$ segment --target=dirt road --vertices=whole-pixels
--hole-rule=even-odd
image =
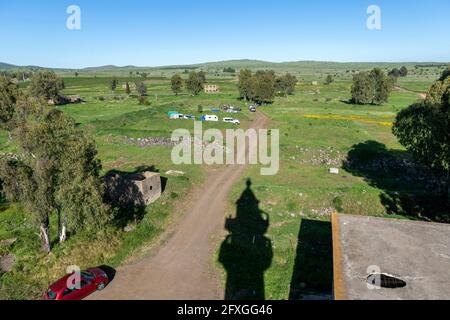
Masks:
[[[421,99],[425,100],[427,98],[427,94],[425,93],[414,91],[410,90],[400,86],[395,86],[395,89],[400,92],[409,92],[418,94]]]
[[[211,238],[222,232],[224,224],[224,214],[227,204],[227,197],[233,186],[241,177],[246,166],[235,165],[221,169],[208,177],[203,189],[199,190],[192,196],[194,200],[179,222],[172,231],[168,240],[152,253],[131,264],[120,267],[117,271],[115,279],[104,291],[95,293],[89,299],[98,300],[162,300],[223,299],[224,291],[218,275],[215,269],[213,257],[219,243]],[[257,129],[265,128],[268,118],[258,111],[256,118],[251,127]]]

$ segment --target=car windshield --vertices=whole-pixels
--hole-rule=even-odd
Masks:
[[[47,292],[47,297],[52,300],[55,300],[57,295],[55,294],[57,293],[53,292],[50,288]]]
[[[95,275],[87,271],[83,271],[82,273],[81,271],[81,276],[86,279],[94,279],[95,277]]]

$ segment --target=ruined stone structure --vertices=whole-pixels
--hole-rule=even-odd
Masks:
[[[159,199],[162,193],[162,188],[161,177],[159,173],[149,172],[142,172],[144,173],[130,174],[121,174],[115,173],[111,174],[106,177],[106,196],[111,203],[123,207],[135,207],[146,206],[154,202]]]
[[[219,93],[219,87],[216,85],[205,85],[204,91],[206,92],[204,93]]]
[[[130,90],[135,91],[136,91],[136,84],[134,83],[129,83]],[[124,89],[125,91],[126,87],[126,83],[125,83],[123,84],[122,85],[122,89]]]

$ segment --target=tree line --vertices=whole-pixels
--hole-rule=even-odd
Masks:
[[[250,70],[244,69],[240,71],[238,83],[238,87],[240,98],[245,100],[254,102],[260,104],[265,104],[272,103],[274,98],[277,93],[281,93],[285,96],[293,94],[299,79],[287,72],[285,75],[277,76],[273,70],[258,71],[254,73]]]
[[[171,90],[177,95],[183,92],[184,87],[191,95],[195,96],[199,94],[204,90],[204,86],[206,82],[206,73],[202,71],[197,72],[191,71],[188,76],[188,80],[184,80],[179,74],[174,75],[171,79]]]

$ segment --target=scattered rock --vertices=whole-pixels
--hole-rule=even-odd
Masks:
[[[170,170],[166,172],[167,175],[174,176],[183,176],[186,174],[182,171],[172,170]]]
[[[298,146],[297,149],[301,156],[295,158],[300,158],[299,163],[305,165],[309,165],[316,166],[325,165],[329,166],[340,167],[345,159],[346,159],[346,155],[339,151],[331,147],[327,148],[317,149],[313,149],[301,147]]]
[[[330,168],[329,171],[330,174],[334,174],[338,175],[339,173],[339,169],[337,168]]]
[[[336,210],[333,208],[323,208],[319,209],[312,209],[311,211],[315,216],[320,217],[330,217]]]
[[[9,254],[10,255],[1,256],[0,259],[0,272],[10,272],[13,268],[16,262],[16,258],[15,255]]]
[[[124,232],[128,233],[134,231],[136,229],[136,225],[129,225],[124,228]]]
[[[6,247],[10,246],[16,242],[17,240],[17,238],[12,238],[14,239],[9,239],[0,241],[0,247]]]
[[[11,153],[6,153],[0,152],[0,158],[6,158],[12,160],[19,160],[19,156],[15,154]]]

